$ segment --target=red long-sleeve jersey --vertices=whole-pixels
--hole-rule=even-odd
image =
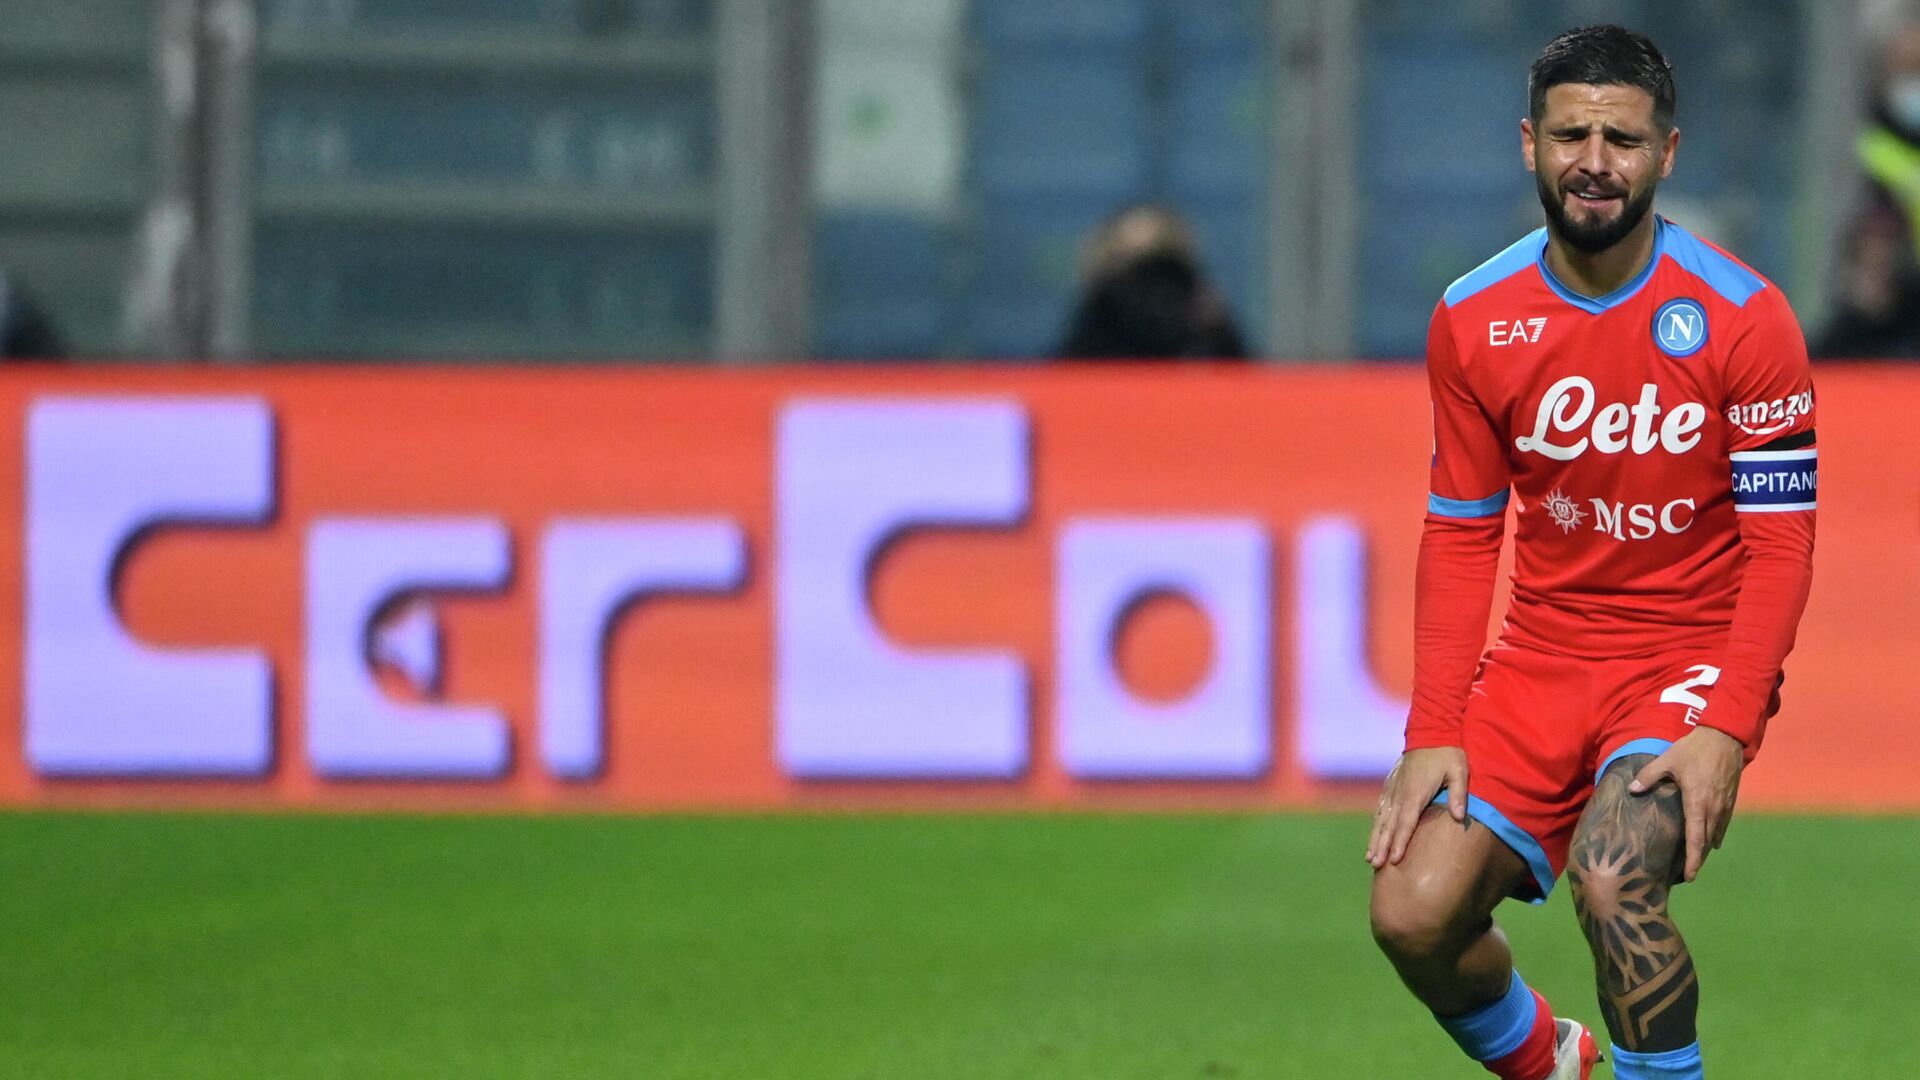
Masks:
[[[1431,491],[1417,570],[1415,676],[1407,748],[1456,745],[1491,604],[1498,553],[1510,500],[1517,526],[1512,599],[1501,633],[1502,641],[1576,658],[1649,656],[1712,633],[1725,636],[1725,653],[1698,722],[1729,733],[1754,753],[1764,733],[1765,713],[1810,588],[1817,462],[1814,395],[1803,334],[1780,289],[1730,255],[1664,219],[1657,219],[1653,258],[1634,279],[1606,297],[1582,297],[1558,282],[1545,264],[1546,230],[1537,230],[1453,284],[1433,314],[1426,356],[1435,415]]]

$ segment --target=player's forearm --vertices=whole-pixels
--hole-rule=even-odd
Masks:
[[[1416,572],[1414,689],[1406,736],[1406,749],[1459,745],[1461,723],[1478,659],[1482,651],[1494,593],[1505,515],[1464,519],[1428,514],[1422,536]]]
[[[1799,619],[1804,611],[1811,585],[1815,514],[1811,511],[1742,515],[1741,534],[1749,553],[1733,617],[1721,674],[1699,723],[1732,735],[1746,746],[1750,756],[1764,737],[1766,719],[1764,712],[1786,656],[1792,648]]]

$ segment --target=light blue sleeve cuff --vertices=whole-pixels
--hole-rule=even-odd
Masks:
[[[1457,500],[1430,493],[1428,510],[1435,515],[1454,518],[1480,518],[1503,513],[1510,501],[1510,489],[1504,489],[1492,495],[1478,500]]]

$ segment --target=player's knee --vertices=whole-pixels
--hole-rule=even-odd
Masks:
[[[1570,863],[1567,869],[1567,882],[1575,897],[1584,908],[1603,916],[1618,912],[1624,878],[1620,873],[1601,867],[1584,867],[1576,863]]]
[[[1373,936],[1383,951],[1395,958],[1414,960],[1435,956],[1450,948],[1458,936],[1460,897],[1458,887],[1432,872],[1417,873],[1400,867],[1389,867],[1376,876],[1370,907],[1370,919]]]
[[[1608,853],[1592,851],[1576,851],[1567,868],[1569,884],[1581,906],[1595,917],[1604,920],[1631,910],[1642,915],[1651,907],[1665,907],[1666,882],[1661,875],[1648,869],[1646,857],[1639,853]]]

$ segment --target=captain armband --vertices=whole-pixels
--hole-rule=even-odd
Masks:
[[[1817,486],[1817,449],[1802,449],[1735,452],[1731,454],[1733,496],[1736,510],[1742,512],[1783,512],[1815,509]]]

